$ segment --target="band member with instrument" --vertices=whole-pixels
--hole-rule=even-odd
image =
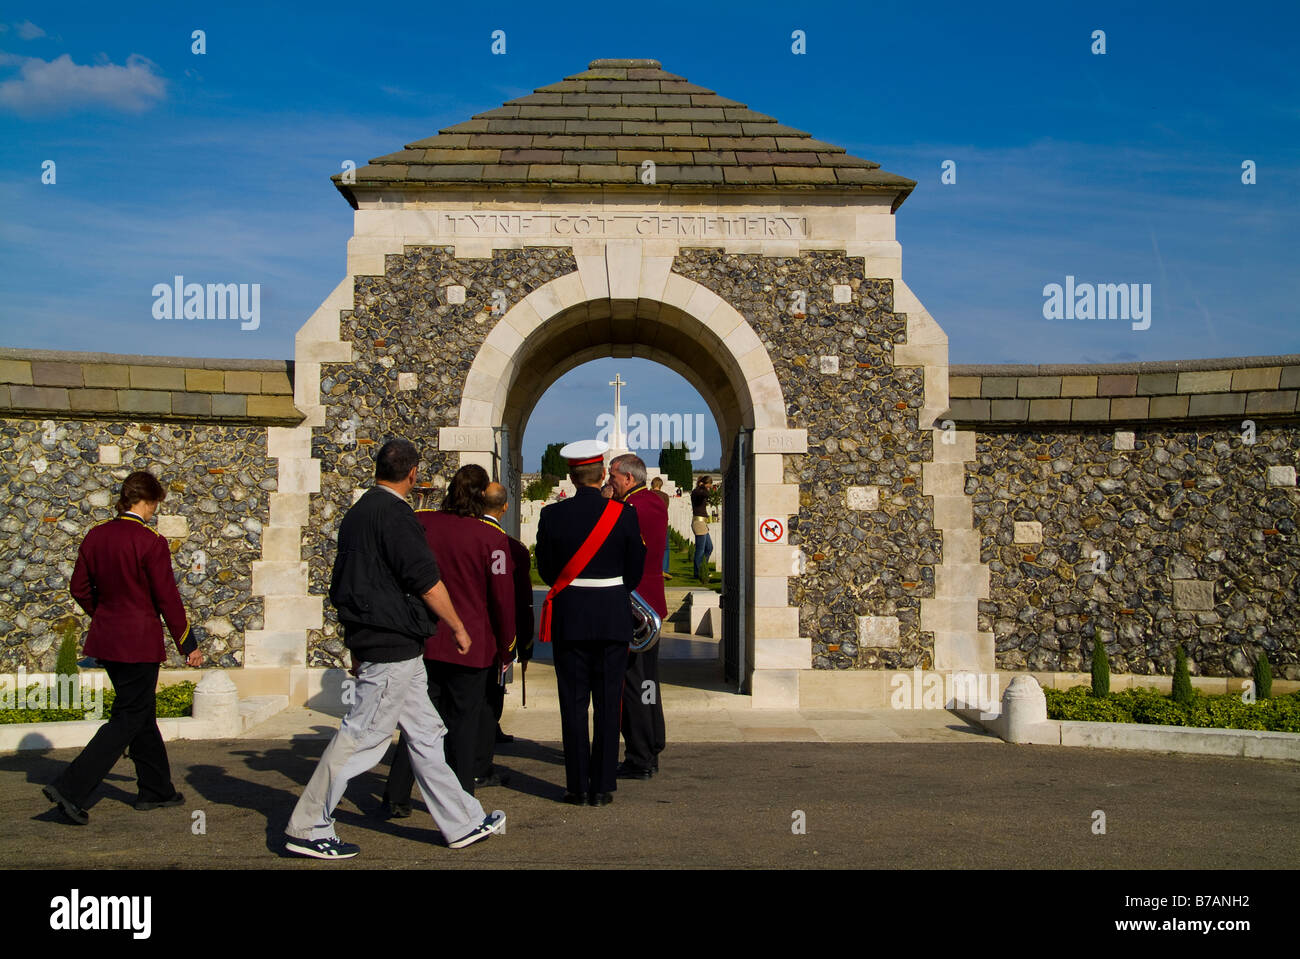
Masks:
[[[572,498],[546,506],[540,513],[536,546],[537,570],[551,588],[543,605],[539,639],[554,642],[554,662],[560,703],[566,774],[566,803],[602,806],[611,802],[616,788],[620,700],[633,624],[629,594],[642,579],[647,549],[641,538],[634,508],[603,497],[605,442],[590,440],[567,445],[559,453],[569,461],[569,476],[577,490]],[[587,715],[589,701],[594,707],[594,730],[589,738]]]
[[[654,645],[643,651],[629,653],[625,682],[622,694],[622,731],[626,747],[624,761],[618,768],[619,778],[647,780],[658,771],[658,758],[665,745],[666,736],[658,667],[658,645]],[[661,619],[668,615],[660,559],[666,545],[668,518],[665,499],[646,487],[646,465],[636,454],[627,453],[612,459],[609,466],[610,480],[616,496],[635,509],[641,537],[647,548],[646,564],[636,591],[655,611]]]

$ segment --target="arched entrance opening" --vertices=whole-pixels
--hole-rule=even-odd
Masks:
[[[460,462],[479,462],[503,478],[517,502],[523,465],[522,440],[528,417],[545,391],[564,373],[598,357],[637,357],[660,363],[682,376],[699,392],[713,414],[721,439],[720,465],[724,475],[721,621],[723,675],[738,691],[749,691],[754,649],[753,600],[754,463],[749,438],[757,425],[766,425],[780,408],[780,392],[766,350],[740,314],[705,288],[674,275],[664,275],[664,284],[675,287],[677,303],[643,296],[630,301],[606,297],[590,298],[569,286],[567,304],[562,279],[535,291],[499,320],[483,344],[468,375],[462,401],[460,432],[486,440],[491,429],[490,448],[461,451]]]
[[[535,545],[538,519],[546,504],[575,493],[562,465],[550,462],[549,479],[543,478],[547,448],[578,438],[594,437],[610,444],[607,462],[627,451],[645,461],[648,485],[657,480],[667,498],[669,543],[648,560],[650,581],[640,591],[651,598],[662,588],[666,615],[657,658],[673,665],[664,682],[714,687],[723,682],[721,603],[724,546],[720,518],[725,506],[719,502],[708,528],[712,549],[701,578],[695,576],[691,493],[698,475],[710,475],[720,496],[719,436],[712,413],[701,395],[687,380],[660,363],[633,356],[611,356],[612,346],[599,358],[587,360],[555,378],[526,417],[522,429],[523,473],[516,536],[530,548]],[[681,449],[680,457],[661,458],[662,449],[671,444]],[[541,579],[534,573],[538,603],[545,591]],[[616,387],[622,416],[616,425],[614,411]],[[504,475],[517,476],[513,468],[503,468]],[[656,542],[663,532],[645,538]]]

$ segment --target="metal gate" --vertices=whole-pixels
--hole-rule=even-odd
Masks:
[[[724,681],[735,684],[737,692],[744,692],[745,663],[748,569],[746,565],[747,543],[751,524],[744,521],[747,513],[746,493],[747,481],[746,468],[752,431],[741,428],[736,436],[723,482],[722,513],[723,590],[721,600],[723,627]]]
[[[510,437],[508,427],[502,426],[495,428],[496,448],[494,459],[494,480],[502,484],[507,492],[509,507],[504,517],[503,528],[508,535],[516,539],[520,537],[522,503],[521,470],[512,456]]]

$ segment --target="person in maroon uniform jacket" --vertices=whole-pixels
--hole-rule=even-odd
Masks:
[[[531,579],[531,556],[527,546],[505,533],[500,521],[509,509],[507,490],[501,483],[491,482],[485,493],[485,512],[481,520],[501,530],[507,537],[513,564],[516,656],[525,669],[531,658],[535,625],[533,606],[533,587]],[[480,736],[477,753],[476,782],[478,786],[504,784],[505,780],[495,774],[493,764],[496,743],[513,743],[513,737],[504,733],[499,723],[504,711],[505,686],[498,682],[489,682],[488,687],[488,708],[484,711],[480,725]]]
[[[618,768],[618,775],[623,778],[647,780],[658,770],[658,758],[666,743],[666,731],[659,684],[658,645],[648,650],[629,653],[622,696],[621,727],[625,744],[625,760]],[[661,562],[667,539],[668,514],[665,497],[646,487],[646,468],[642,458],[630,453],[613,458],[610,463],[610,480],[618,497],[633,507],[647,551],[644,571],[636,590],[663,619],[668,618]]]
[[[466,792],[474,794],[476,757],[481,713],[487,705],[487,684],[497,680],[504,665],[513,660],[514,634],[514,599],[513,570],[507,538],[502,531],[480,520],[489,478],[484,468],[473,464],[462,467],[453,477],[439,511],[422,510],[415,513],[434,552],[443,581],[472,641],[468,653],[461,653],[450,628],[440,621],[437,633],[426,640],[424,658],[431,701],[448,728],[445,743],[448,762]],[[399,818],[409,815],[411,790],[415,782],[404,738],[398,744],[384,797],[388,813]]]
[[[92,620],[83,652],[100,661],[117,693],[109,721],[99,729],[83,751],[43,793],[73,822],[85,826],[89,817],[83,805],[128,747],[138,782],[137,810],[179,805],[184,799],[172,784],[166,751],[156,720],[156,688],[160,665],[166,658],[160,615],[189,666],[201,666],[202,656],[190,631],[176,584],[167,540],[146,525],[167,493],[157,479],[147,471],[135,471],[124,481],[116,508],[120,516],[91,530],[82,541],[70,584],[72,596]]]

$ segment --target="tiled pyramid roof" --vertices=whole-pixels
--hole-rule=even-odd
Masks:
[[[879,170],[879,164],[847,154],[844,150],[663,70],[656,60],[602,59],[591,61],[587,70],[442,130],[355,170],[355,184],[344,184],[342,174],[333,177],[338,188],[355,208],[354,188],[403,188],[520,186],[577,187],[640,186],[642,161],[654,161],[656,184],[718,191],[793,190],[810,189],[893,194],[896,209],[916,182]]]

